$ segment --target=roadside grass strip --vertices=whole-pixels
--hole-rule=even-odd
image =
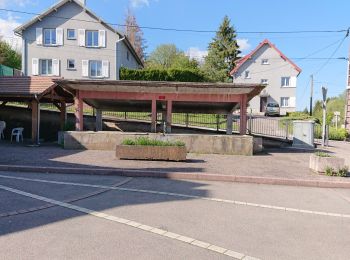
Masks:
[[[215,202],[231,204],[245,206],[261,208],[288,212],[292,212],[306,214],[319,215],[323,216],[345,218],[350,219],[350,214],[345,214],[328,212],[307,210],[294,208],[276,206],[264,204],[260,204],[240,201],[223,199],[217,198],[206,197],[191,195],[176,193],[148,190],[128,188],[116,187],[110,186],[89,184],[68,182],[51,181],[47,180],[37,179],[33,179],[21,177],[17,177],[2,175],[0,175],[0,178],[9,179],[37,182],[54,184],[61,185],[67,185],[76,186],[97,188],[113,190],[141,193],[160,195],[169,196],[179,197],[193,199],[197,199]]]
[[[164,237],[182,242],[190,245],[209,250],[216,253],[230,257],[234,259],[247,260],[260,260],[257,258],[251,257],[238,252],[221,247],[192,238],[175,233],[160,229],[130,220],[106,214],[102,212],[91,210],[87,208],[76,206],[72,204],[56,200],[23,191],[6,186],[0,185],[0,189],[27,197],[42,201],[59,206],[65,208],[84,213],[98,218],[103,219],[125,225],[147,232],[149,232]]]

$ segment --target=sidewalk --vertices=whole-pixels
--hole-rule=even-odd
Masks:
[[[327,187],[327,183],[331,183],[330,187],[350,187],[350,178],[329,177],[315,174],[308,167],[310,153],[289,149],[267,150],[263,154],[252,156],[240,156],[192,154],[188,154],[188,161],[184,162],[142,161],[120,160],[116,159],[113,151],[79,150],[65,150],[57,146],[28,147],[1,143],[0,148],[0,170],[51,172],[97,174],[112,174],[129,176],[152,177],[161,177],[186,179],[231,181],[261,183]],[[350,152],[347,148],[350,144],[343,146],[334,146],[330,149],[337,155],[347,156]]]

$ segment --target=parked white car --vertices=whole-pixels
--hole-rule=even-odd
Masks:
[[[278,103],[269,103],[266,105],[265,112],[265,116],[280,116],[280,107]]]

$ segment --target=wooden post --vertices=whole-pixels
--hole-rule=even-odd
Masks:
[[[66,104],[63,100],[60,104],[60,127],[62,131],[64,130],[66,122],[67,122],[67,115]]]
[[[240,108],[240,135],[246,135],[247,127],[247,95],[241,95]]]
[[[35,99],[31,102],[32,116],[32,130],[31,132],[32,142],[36,144],[39,144],[39,140],[40,120],[40,111],[39,102]]]
[[[167,103],[166,109],[167,107],[166,116],[166,133],[171,133],[172,117],[172,100],[168,100]]]
[[[156,99],[152,99],[152,105],[151,109],[152,113],[151,118],[151,132],[155,132],[154,133],[157,131],[157,104]]]
[[[96,131],[102,131],[103,129],[102,111],[101,109],[97,109],[95,110],[96,114],[96,124],[95,122],[96,126],[95,124]]]
[[[76,122],[75,125],[76,131],[83,131],[83,102],[81,98],[80,100],[79,93],[78,91],[77,94],[75,98],[74,97],[75,115]]]
[[[228,135],[232,135],[233,129],[233,116],[232,112],[229,112],[227,115],[226,133]]]

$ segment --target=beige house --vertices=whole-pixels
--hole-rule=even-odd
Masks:
[[[230,73],[233,78],[233,83],[260,83],[268,85],[261,93],[250,101],[248,111],[251,109],[253,113],[264,113],[267,103],[277,103],[280,105],[281,115],[285,115],[288,112],[294,112],[296,108],[297,77],[301,73],[301,69],[289,59],[273,44],[268,40],[266,39],[258,45],[256,49],[249,54],[238,60],[236,66]]]

